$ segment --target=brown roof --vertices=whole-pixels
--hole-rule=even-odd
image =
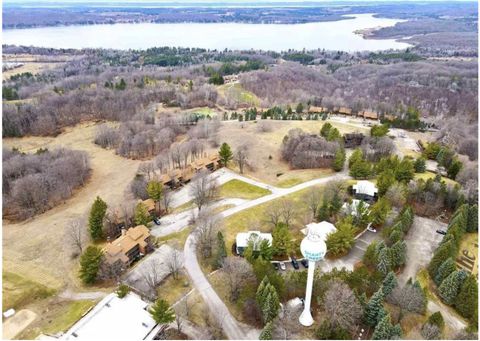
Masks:
[[[385,114],[385,118],[392,121],[396,118],[394,115],[389,114]]]
[[[307,110],[311,113],[315,113],[326,112],[327,110],[328,109],[320,106],[310,106],[309,110]]]
[[[346,114],[350,115],[352,113],[352,109],[345,107],[340,107],[339,109],[339,113]]]
[[[365,118],[374,119],[378,119],[378,114],[376,112],[368,111],[364,111],[363,113],[363,117]]]
[[[146,206],[148,211],[149,211],[155,210],[155,203],[153,199],[145,199],[147,200],[143,200],[142,203]]]
[[[105,258],[108,263],[112,264],[119,260],[125,263],[129,261],[129,260],[126,254],[129,251],[137,245],[138,245],[142,248],[148,245],[147,244],[146,239],[151,235],[147,227],[143,225],[139,225],[129,229],[121,236],[112,242],[107,245],[104,249]]]

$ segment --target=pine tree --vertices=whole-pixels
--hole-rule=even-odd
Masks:
[[[386,297],[389,295],[398,284],[396,277],[394,272],[390,271],[387,275],[383,281],[382,286],[383,296]]]
[[[148,184],[146,189],[149,196],[155,203],[155,207],[157,214],[160,210],[159,209],[159,204],[162,197],[163,190],[163,186],[161,182],[155,180],[151,180]]]
[[[260,334],[259,339],[262,340],[272,340],[273,323],[271,322],[270,322],[266,324],[264,328]]]
[[[428,269],[429,274],[431,278],[434,278],[438,270],[438,269],[445,260],[456,255],[456,247],[453,241],[451,240],[442,243],[437,249],[434,254],[429,264]]]
[[[443,280],[449,276],[450,274],[456,270],[456,265],[454,260],[452,256],[442,263],[440,267],[438,269],[436,274],[434,278],[434,282],[435,282],[437,286],[440,286]]]
[[[379,251],[377,269],[384,275],[386,275],[391,269],[391,258],[390,249],[386,247]]]
[[[338,196],[338,192],[335,192],[329,207],[329,212],[331,216],[337,214],[340,210],[343,204],[343,203],[339,195]]]
[[[367,304],[365,308],[364,316],[365,322],[368,325],[373,327],[374,326],[378,323],[378,316],[382,309],[383,311],[383,300],[384,298],[382,290],[378,290],[370,299]]]
[[[259,285],[256,292],[256,299],[257,303],[260,308],[263,307],[264,304],[266,299],[266,287],[269,283],[268,277],[266,276],[265,276]]]
[[[343,148],[339,148],[335,153],[334,162],[333,160],[332,166],[333,170],[337,172],[341,171],[343,169],[346,158],[346,156],[345,152]]]
[[[391,339],[392,334],[394,326],[391,324],[390,315],[387,314],[380,320],[376,326],[372,335],[372,339],[375,340],[387,340]]]
[[[88,246],[82,255],[80,259],[80,267],[79,276],[84,284],[90,284],[94,283],[97,278],[97,276],[102,259],[103,253],[101,249],[95,246]]]
[[[135,224],[148,226],[149,222],[150,224],[151,219],[150,215],[149,215],[147,207],[141,202],[139,202],[136,206],[135,208],[134,219]]]
[[[321,206],[319,208],[317,214],[317,220],[320,221],[327,221],[329,218],[329,211],[328,202],[324,199]]]
[[[167,301],[163,299],[157,299],[150,309],[149,308],[149,312],[156,323],[161,324],[168,324],[174,321],[175,319],[175,314],[173,310],[169,305]]]
[[[90,211],[89,220],[88,222],[89,226],[90,235],[93,241],[97,241],[103,239],[103,222],[107,209],[107,205],[98,195],[94,202]]]
[[[478,230],[478,207],[475,203],[475,205],[471,205],[468,210],[468,215],[466,231],[470,233],[479,231]]]
[[[217,250],[214,264],[215,268],[220,268],[222,265],[223,261],[227,256],[227,252],[225,242],[223,235],[221,231],[220,230],[217,234]]]
[[[233,158],[233,154],[230,147],[227,143],[224,142],[221,146],[219,152],[220,162],[223,166],[227,167],[228,166],[228,162],[232,160]]]
[[[406,260],[407,246],[405,241],[401,240],[392,245],[391,250],[390,248],[391,254],[392,265],[395,269],[405,264]]]
[[[460,291],[463,281],[467,278],[467,273],[463,270],[459,270],[452,273],[443,281],[438,290],[440,296],[445,303],[451,306],[455,301]]]
[[[473,275],[469,275],[465,280],[461,286],[460,292],[456,298],[455,302],[455,306],[459,313],[464,317],[470,319],[477,317],[478,311],[478,305],[475,303],[478,302],[478,285],[477,281]]]

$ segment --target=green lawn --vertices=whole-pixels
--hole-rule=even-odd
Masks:
[[[223,198],[229,198],[252,199],[256,199],[266,195],[271,194],[271,191],[242,181],[241,180],[233,179],[220,186],[220,196]]]
[[[163,237],[158,237],[156,242],[160,245],[164,243],[171,244],[178,244],[178,247],[184,248],[185,242],[188,236],[191,232],[191,228],[190,227],[186,227],[181,231],[173,233]]]
[[[17,337],[20,339],[34,339],[41,334],[55,334],[66,331],[82,317],[86,314],[89,309],[95,305],[98,301],[90,300],[79,300],[77,301],[72,301],[55,303],[48,307],[45,313],[37,318],[35,322]]]
[[[3,282],[2,293],[3,293],[2,300],[2,308],[4,311],[10,308],[14,308],[18,310],[18,308],[29,304],[37,300],[43,299],[55,294],[56,290],[47,287],[39,283],[32,281],[21,276],[10,272],[3,272],[2,277]]]

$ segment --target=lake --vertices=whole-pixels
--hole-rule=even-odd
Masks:
[[[380,18],[376,18],[371,14],[351,15],[352,19],[329,22],[320,22],[300,24],[258,24],[236,23],[146,23],[49,27],[25,29],[9,29],[3,30],[3,44],[61,48],[101,48],[124,49],[142,49],[165,46],[178,47],[196,47],[222,50],[226,48],[234,50],[247,49],[257,49],[277,51],[284,51],[290,49],[312,49],[341,50],[350,52],[367,50],[374,51],[406,48],[411,45],[390,39],[375,40],[371,39],[365,39],[354,31],[363,29],[392,26],[403,20]]]

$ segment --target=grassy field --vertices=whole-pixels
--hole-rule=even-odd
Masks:
[[[252,199],[256,199],[266,195],[271,194],[271,191],[242,181],[237,179],[233,179],[220,186],[220,196],[223,198],[229,198]]]
[[[258,106],[260,103],[260,99],[254,94],[244,89],[240,83],[236,83],[232,84],[226,84],[216,87],[220,95],[225,98],[228,98],[242,104],[245,104],[253,106]]]
[[[183,248],[185,244],[185,242],[188,236],[191,232],[191,227],[187,227],[181,231],[173,233],[163,237],[159,237],[157,238],[157,242],[159,245],[165,243],[171,245],[175,244],[174,245],[180,247],[178,248]]]
[[[178,279],[175,280],[171,275],[166,278],[158,287],[158,296],[166,300],[169,304],[173,304],[189,292],[192,288],[187,275],[183,273],[180,273]]]
[[[423,173],[415,173],[415,179],[422,179],[426,181],[426,180],[435,178],[436,174],[428,171],[427,171]],[[442,176],[442,181],[446,181],[444,182],[448,185],[454,185],[458,184],[457,182],[451,179]]]
[[[83,316],[87,311],[97,303],[97,301],[91,300],[80,300],[76,301],[72,301],[52,302],[39,314],[39,318],[17,337],[21,339],[34,339],[41,334],[55,334],[60,332],[64,332],[67,330]]]
[[[3,284],[2,289],[2,307],[3,311],[12,308],[18,309],[35,301],[44,299],[55,294],[56,290],[46,287],[46,286],[10,272],[3,272],[2,277]]]

